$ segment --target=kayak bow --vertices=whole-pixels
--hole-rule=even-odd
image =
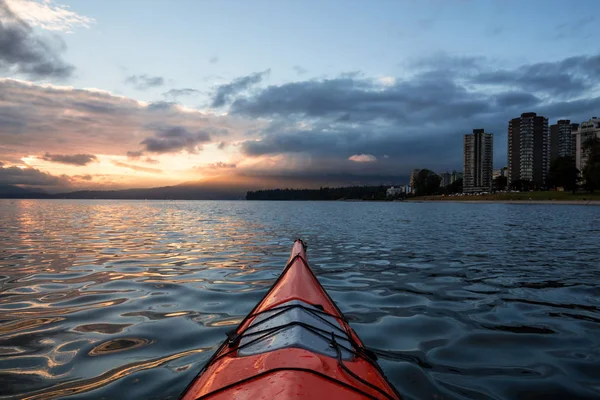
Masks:
[[[181,400],[216,399],[303,399],[307,398],[348,399],[400,399],[400,395],[387,380],[377,363],[375,354],[366,349],[341,312],[320,284],[307,263],[304,243],[298,239],[294,244],[290,259],[283,272],[263,298],[235,329],[228,333],[228,337],[182,394]]]

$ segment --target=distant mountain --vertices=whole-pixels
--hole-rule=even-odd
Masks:
[[[6,185],[0,184],[0,198],[47,198],[52,196],[44,192],[37,190],[25,188],[13,185]]]
[[[186,182],[179,185],[151,188],[116,190],[84,190],[53,194],[44,193],[9,185],[0,186],[0,198],[46,198],[69,199],[137,199],[160,200],[238,200],[245,199],[247,191],[254,190],[275,188],[282,184],[281,180],[274,178],[267,178],[237,175],[225,177],[217,177],[195,182]],[[297,182],[298,186],[306,182]]]
[[[115,190],[102,191],[88,190],[56,194],[52,196],[53,198],[72,199],[137,199],[160,200],[211,200],[242,199],[246,196],[244,192],[234,188],[214,188],[199,186],[193,186],[177,185],[173,186],[139,189]]]
[[[289,188],[319,188],[321,183],[315,179],[301,179],[258,176],[237,175],[212,177],[201,181],[183,183],[171,186],[148,188],[117,190],[83,190],[53,194],[49,194],[31,189],[27,189],[11,185],[0,185],[0,198],[44,198],[67,199],[114,199],[183,200],[244,200],[248,191],[268,190],[282,187]]]

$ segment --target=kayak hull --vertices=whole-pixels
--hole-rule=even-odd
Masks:
[[[297,399],[318,398],[341,399],[399,399],[399,395],[385,377],[375,361],[365,355],[364,346],[357,335],[350,327],[341,312],[320,284],[307,263],[304,244],[299,239],[294,245],[290,259],[285,269],[266,295],[251,312],[229,336],[182,395],[181,400],[212,399]]]

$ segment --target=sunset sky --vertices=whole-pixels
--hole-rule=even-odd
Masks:
[[[529,110],[548,117],[551,124],[564,117],[578,123],[600,114],[600,37],[597,18],[600,7],[598,0],[556,1],[514,1],[500,0],[338,1],[60,0],[0,0],[0,184],[31,186],[53,192],[65,190],[149,187],[216,179],[276,179],[282,182],[313,182],[334,184],[405,183],[412,168],[430,168],[437,172],[462,168],[462,135],[478,127],[494,133],[495,169],[505,165],[507,120]]]

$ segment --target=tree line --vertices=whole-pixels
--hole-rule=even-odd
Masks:
[[[588,192],[592,193],[596,190],[600,189],[600,138],[594,137],[589,139],[584,143],[583,150],[584,155],[587,155],[587,161],[584,168],[580,172],[576,167],[576,163],[572,156],[559,157],[551,163],[548,178],[548,188],[557,188],[561,187],[565,190],[575,192],[581,187]]]
[[[268,190],[248,191],[246,195],[247,200],[386,200],[386,191],[389,186],[380,185],[378,186],[360,186],[338,187],[333,188],[327,187],[322,187],[318,189],[276,189]]]
[[[413,190],[417,196],[462,193],[463,187],[463,178],[460,178],[448,185],[444,186],[440,186],[441,180],[442,179],[439,175],[432,171],[427,169],[421,169],[411,183]]]

